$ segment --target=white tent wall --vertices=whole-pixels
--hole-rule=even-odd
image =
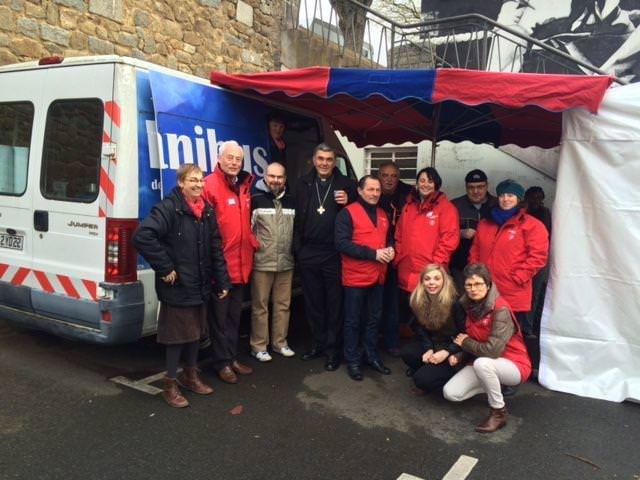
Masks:
[[[567,112],[564,116],[563,144],[561,149],[553,215],[551,271],[541,329],[541,360],[538,379],[542,385],[554,390],[611,401],[640,400],[640,112],[640,83],[608,90],[597,116],[584,111]]]

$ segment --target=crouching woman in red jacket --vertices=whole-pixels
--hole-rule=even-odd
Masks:
[[[531,362],[519,326],[509,305],[500,295],[486,266],[482,264],[470,264],[463,271],[465,293],[460,301],[466,313],[465,327],[467,332],[459,334],[453,341],[463,349],[462,359],[459,355],[449,357],[449,364],[455,367],[466,356],[476,358],[451,378],[443,388],[444,397],[451,401],[460,402],[481,393],[486,393],[490,409],[489,416],[475,430],[481,433],[491,433],[506,425],[507,412],[500,385],[515,386],[526,381],[531,373]]]

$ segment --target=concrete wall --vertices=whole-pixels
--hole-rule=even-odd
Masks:
[[[0,65],[32,60],[51,55],[73,56],[111,54],[131,56],[200,76],[207,77],[211,70],[239,72],[279,69],[281,12],[282,2],[278,0],[7,0],[0,0]]]
[[[313,66],[351,67],[370,68],[375,68],[374,63],[361,55],[357,55],[352,49],[342,48],[335,42],[328,42],[320,36],[311,34],[308,30],[301,27],[295,29],[283,30],[281,34],[281,64],[283,69],[299,68]]]

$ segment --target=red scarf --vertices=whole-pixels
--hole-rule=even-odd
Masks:
[[[278,139],[276,139],[272,137],[273,140],[278,149],[281,151],[285,150],[286,146],[286,145],[283,139],[282,138]]]
[[[201,196],[194,199],[193,200],[185,197],[185,201],[187,205],[191,211],[198,220],[201,220],[202,216],[205,206],[204,200]]]

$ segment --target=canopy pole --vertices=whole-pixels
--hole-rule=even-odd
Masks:
[[[439,124],[440,119],[441,103],[437,103],[434,107],[432,118],[432,138],[431,159],[430,166],[435,168],[436,153]]]

